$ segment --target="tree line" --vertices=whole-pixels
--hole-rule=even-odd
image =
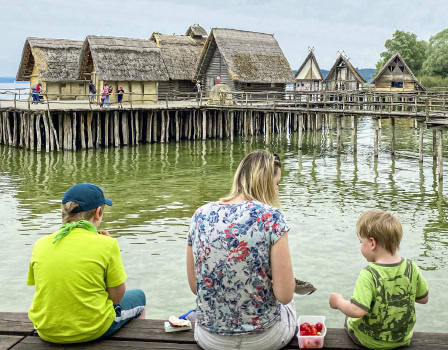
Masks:
[[[421,83],[426,87],[448,87],[448,28],[430,37],[429,41],[422,40],[418,40],[417,35],[413,33],[399,30],[396,30],[391,39],[386,40],[385,45],[386,50],[380,53],[380,58],[376,64],[377,74],[392,55],[398,52]]]

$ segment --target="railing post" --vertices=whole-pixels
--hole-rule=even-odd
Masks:
[[[14,107],[16,110],[16,98],[17,96],[16,92],[14,92]]]
[[[132,105],[132,91],[129,92],[130,97],[129,102],[130,100],[130,108],[132,109],[133,108]]]

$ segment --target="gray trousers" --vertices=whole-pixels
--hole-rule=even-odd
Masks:
[[[275,350],[280,349],[289,343],[295,335],[297,326],[297,319],[294,299],[288,305],[281,305],[281,312],[279,321],[263,333],[227,336],[211,333],[207,330],[196,323],[194,336],[197,343],[203,350],[227,350],[234,349],[259,350],[263,349],[268,350]]]

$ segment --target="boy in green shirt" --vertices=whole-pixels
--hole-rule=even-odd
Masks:
[[[402,237],[402,227],[398,219],[386,212],[379,210],[369,210],[358,219],[357,226],[357,232],[361,245],[361,252],[370,264],[362,270],[358,277],[351,300],[345,300],[341,294],[331,293],[329,301],[331,308],[340,310],[347,316],[345,328],[353,341],[358,344],[371,349],[392,349],[410,344],[416,319],[415,308],[415,302],[423,304],[428,303],[428,285],[415,263],[409,260],[401,258],[397,253]]]
[[[142,290],[126,290],[125,281],[127,277],[121,259],[120,250],[116,239],[111,238],[106,230],[96,230],[102,221],[105,204],[111,206],[112,202],[104,197],[103,192],[97,185],[83,183],[72,186],[65,194],[62,200],[62,226],[57,232],[40,238],[34,245],[28,273],[27,284],[36,288],[32,304],[28,315],[39,335],[44,340],[55,343],[76,343],[89,341],[111,335],[132,318],[145,318],[145,296]]]

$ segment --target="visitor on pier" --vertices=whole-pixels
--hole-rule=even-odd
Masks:
[[[363,214],[359,219],[356,227],[362,254],[370,264],[362,270],[358,277],[351,300],[345,300],[341,294],[331,293],[329,301],[331,308],[340,310],[347,316],[345,327],[351,339],[359,345],[372,349],[390,349],[409,345],[413,334],[413,328],[416,321],[415,302],[425,304],[429,301],[428,286],[417,265],[410,260],[402,258],[397,254],[402,236],[402,227],[398,219],[386,212],[379,210],[370,210]]]
[[[28,273],[27,285],[35,285],[35,293],[28,315],[39,335],[44,340],[55,343],[74,343],[85,342],[111,335],[120,329],[125,323],[134,318],[145,318],[145,296],[142,290],[126,290],[125,282],[127,278],[122,262],[118,242],[104,230],[97,230],[103,219],[105,205],[112,206],[112,201],[105,198],[102,190],[94,184],[80,183],[69,188],[62,199],[62,225],[58,231],[40,238],[34,245]]]
[[[109,89],[108,91],[108,86],[106,83],[101,92],[101,99],[100,108],[103,109],[104,109],[104,106],[106,98],[108,95]]]
[[[35,104],[39,104],[40,101],[41,87],[42,86],[40,82],[39,83],[33,86],[32,89],[32,104],[37,103]]]
[[[95,102],[96,89],[95,86],[92,81],[90,81],[89,86],[89,98],[91,103]]]
[[[198,79],[195,85],[194,90],[196,93],[196,99],[198,102],[201,98],[202,91],[201,84],[201,83]]]
[[[122,108],[122,103],[124,92],[124,90],[122,86],[119,86],[119,88],[117,92],[117,99],[119,107],[120,108]]]
[[[241,162],[235,174],[230,194],[216,202],[210,202],[197,209],[192,219],[188,235],[187,256],[187,268],[189,285],[196,298],[196,315],[195,340],[202,349],[279,349],[285,346],[295,334],[297,323],[295,305],[293,298],[295,284],[288,242],[288,232],[290,228],[279,208],[279,199],[278,186],[281,176],[281,165],[279,157],[265,151],[256,151],[247,155]]]
[[[108,94],[106,96],[106,103],[109,108],[110,106],[110,98],[113,93],[113,87],[114,86],[110,85],[108,87]]]

